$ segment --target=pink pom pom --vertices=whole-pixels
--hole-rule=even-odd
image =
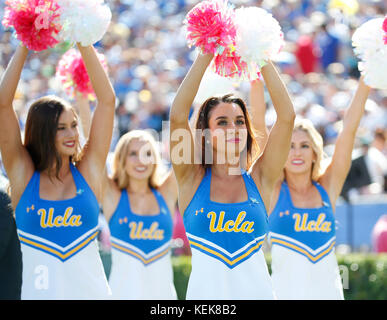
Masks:
[[[74,97],[76,92],[81,93],[85,98],[89,98],[90,100],[94,100],[95,96],[93,88],[84,63],[82,57],[80,53],[74,49],[69,49],[62,57],[57,66],[56,72],[56,76],[60,81],[63,85],[66,92],[69,96]],[[106,60],[103,54],[96,53],[105,70],[107,71],[107,65]]]
[[[59,42],[56,37],[61,29],[61,26],[59,22],[59,6],[55,0],[7,0],[6,3],[5,14],[2,23],[5,27],[13,27],[16,33],[16,37],[30,50],[41,51],[54,47]]]
[[[231,78],[240,79],[244,77],[247,72],[247,65],[241,58],[241,57],[236,54],[235,48],[231,45],[225,49],[222,55],[216,55],[214,59],[212,67],[215,72],[219,75],[224,77]]]
[[[384,43],[385,44],[387,45],[387,15],[384,19],[383,23],[384,39],[383,37]]]
[[[230,44],[234,41],[236,34],[236,29],[234,23],[234,12],[232,8],[227,5],[227,0],[212,0],[207,1],[202,1],[189,11],[184,22],[187,27],[187,41],[189,46],[195,46],[201,49],[202,53],[210,53],[214,54],[222,51]]]

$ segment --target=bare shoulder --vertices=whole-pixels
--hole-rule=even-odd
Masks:
[[[176,202],[177,198],[177,188],[178,190],[177,184],[177,180],[175,175],[173,169],[170,169],[166,174],[163,181],[159,187],[158,186],[158,191],[162,194],[165,199],[171,199],[171,200]]]
[[[318,180],[317,182],[321,185],[328,195],[330,201],[333,209],[335,209],[335,204],[338,197],[341,192],[342,186],[343,185],[338,185],[338,183],[332,179],[331,178],[331,171],[327,170]]]
[[[162,185],[158,188],[157,189],[163,198],[171,212],[173,214],[175,209],[178,198],[178,197],[177,182],[175,188],[171,188],[165,185]]]
[[[173,191],[167,188],[163,185],[156,189],[160,193],[164,200],[173,218],[175,212],[177,201],[177,190],[175,191]]]
[[[179,208],[181,215],[182,215],[194,196],[204,176],[205,172],[204,168],[200,165],[193,165],[191,171],[179,179],[178,180],[178,194]]]
[[[269,211],[270,205],[270,199],[272,194],[273,188],[273,186],[266,182],[263,175],[262,174],[262,168],[261,163],[259,158],[253,165],[253,166],[251,170],[251,176],[257,188],[258,189],[264,203],[266,210]]]
[[[335,181],[336,180],[332,179],[333,174],[331,168],[331,164],[330,164],[318,179],[317,182],[317,183],[321,185],[328,194],[332,202],[332,200],[333,192],[335,188]]]
[[[12,204],[13,208],[16,208],[17,205],[26,188],[32,177],[35,171],[34,165],[27,151],[25,149],[25,153],[24,157],[18,159],[14,159],[12,168],[7,171],[8,178],[10,183]]]
[[[103,189],[102,196],[102,208],[104,216],[107,222],[109,222],[119,203],[121,196],[122,190],[120,190],[114,181],[110,178],[109,177],[109,181]]]
[[[270,208],[268,212],[268,215],[270,215],[274,209],[278,201],[281,188],[283,180],[278,180],[274,187],[271,197],[270,204]]]
[[[97,197],[100,200],[102,189],[102,179],[103,175],[100,171],[100,169],[98,165],[97,167],[93,161],[89,161],[89,157],[85,156],[77,163],[76,167],[86,181]]]
[[[267,183],[266,184],[261,174],[261,167],[258,165],[261,164],[257,161],[258,162],[254,170],[251,175],[261,195],[263,201],[265,205],[268,215],[273,211],[278,200],[279,195],[281,188],[283,176],[272,185]]]

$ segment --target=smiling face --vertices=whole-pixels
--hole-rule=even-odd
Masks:
[[[246,147],[247,141],[247,128],[244,114],[239,105],[232,103],[226,103],[222,102],[212,109],[209,119],[209,129],[211,133],[212,143],[214,153],[218,153],[218,155],[225,155],[225,154],[237,156]]]
[[[129,176],[131,178],[139,180],[149,179],[151,176],[155,168],[155,157],[150,143],[146,141],[136,138],[135,138],[130,141],[124,169]]]
[[[287,161],[285,165],[285,170],[290,173],[301,174],[301,173],[312,172],[312,168],[313,164],[317,157],[313,149],[311,138],[309,136],[305,131],[301,130],[295,130],[292,135],[291,146]]]
[[[61,156],[72,156],[76,153],[79,142],[78,120],[75,114],[71,108],[64,108],[62,112],[59,117],[58,122],[57,130],[55,138],[55,144],[57,152]]]
[[[24,144],[30,155],[36,170],[40,172],[47,170],[48,174],[54,176],[58,177],[59,171],[63,163],[64,158],[71,156],[71,161],[75,162],[79,161],[80,153],[79,136],[77,126],[77,116],[74,110],[68,102],[56,96],[51,95],[42,97],[33,102],[29,109],[26,121],[25,131]]]

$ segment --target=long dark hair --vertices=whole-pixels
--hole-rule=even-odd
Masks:
[[[36,170],[40,172],[48,169],[49,176],[55,176],[59,178],[59,171],[62,165],[62,161],[60,156],[56,149],[55,142],[59,118],[65,108],[71,108],[77,118],[76,112],[67,102],[60,98],[55,96],[45,96],[35,101],[29,109],[26,122],[25,131],[24,144],[30,155],[34,164]],[[80,154],[80,148],[79,144],[76,153],[76,154],[70,157],[70,161],[78,161]],[[55,172],[53,172],[53,168],[55,168]]]
[[[247,170],[249,169],[255,160],[258,154],[259,147],[254,135],[254,129],[246,105],[242,99],[231,94],[228,94],[221,97],[211,97],[206,100],[201,106],[198,111],[197,119],[195,127],[198,130],[204,130],[209,128],[209,119],[212,111],[215,107],[221,103],[237,104],[241,109],[244,115],[248,135],[247,138],[247,143],[246,147],[247,155]],[[201,164],[205,169],[210,166],[206,158],[206,141],[207,137],[203,134],[201,137],[201,145],[202,155]]]

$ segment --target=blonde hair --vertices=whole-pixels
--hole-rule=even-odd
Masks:
[[[323,139],[320,133],[316,129],[313,124],[309,119],[296,119],[294,127],[293,132],[298,131],[302,131],[306,133],[309,137],[311,141],[312,148],[316,157],[315,161],[312,165],[311,180],[317,181],[321,176],[323,172],[322,161],[325,156],[323,149],[324,144],[323,143]]]
[[[151,147],[152,152],[154,156],[154,163],[153,161],[154,168],[148,182],[150,188],[157,188],[161,185],[162,181],[163,171],[163,166],[161,162],[161,158],[160,153],[158,149],[156,141],[152,135],[148,132],[144,130],[132,130],[122,136],[118,142],[114,152],[112,172],[113,174],[113,179],[116,183],[119,189],[125,189],[129,186],[129,182],[130,178],[128,174],[125,169],[126,162],[127,156],[129,149],[130,142],[136,139],[149,143]]]

